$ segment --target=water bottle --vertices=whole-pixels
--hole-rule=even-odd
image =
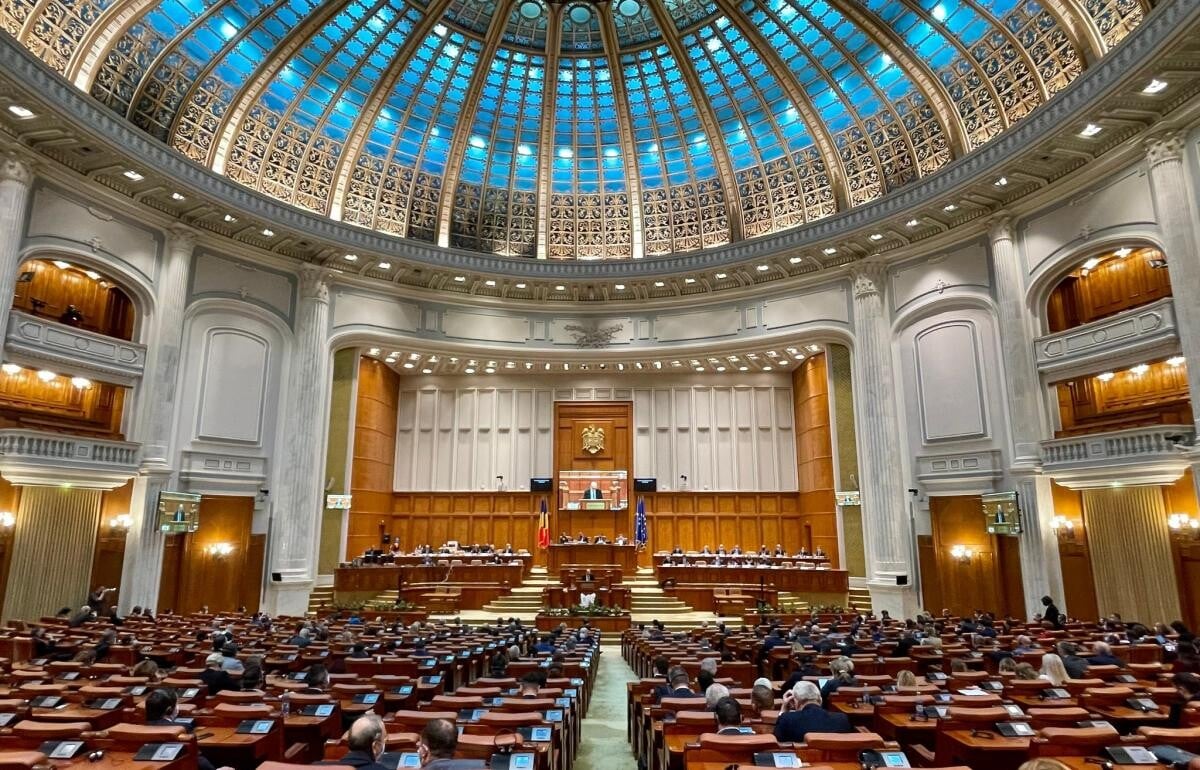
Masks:
[[[284,692],[281,696],[281,716],[285,719],[289,717],[290,713],[290,692]]]

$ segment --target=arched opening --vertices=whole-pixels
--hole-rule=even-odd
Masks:
[[[1172,292],[1165,257],[1157,247],[1143,245],[1118,247],[1089,255],[1075,268],[1060,280],[1051,292],[1047,302],[1046,315],[1049,332],[1055,333],[1067,330],[1172,296]]]
[[[37,257],[25,261],[19,269],[13,301],[13,308],[39,317],[55,319],[62,323],[91,332],[124,340],[132,340],[135,328],[136,313],[134,304],[129,293],[109,276],[88,267],[49,257]]]

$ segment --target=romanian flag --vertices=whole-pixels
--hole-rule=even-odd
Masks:
[[[542,497],[540,508],[540,517],[537,541],[539,549],[547,549],[550,543],[550,533],[547,504],[546,498]]]

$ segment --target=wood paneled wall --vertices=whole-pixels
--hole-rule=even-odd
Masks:
[[[1103,382],[1095,377],[1076,378],[1057,384],[1061,429],[1055,434],[1060,437],[1155,424],[1191,424],[1192,410],[1189,398],[1186,365],[1172,366],[1162,361],[1150,363],[1148,371],[1138,376],[1128,370],[1117,371],[1111,381]]]
[[[1059,537],[1059,555],[1064,584],[1064,602],[1066,611],[1073,616],[1084,618],[1097,618],[1099,609],[1093,574],[1093,567],[1084,518],[1082,498],[1082,493],[1052,483],[1052,491],[1055,515],[1064,517],[1074,524],[1072,535],[1062,533]]]
[[[994,536],[987,533],[980,498],[976,496],[938,496],[929,499],[932,533],[919,545],[922,573],[923,603],[928,610],[937,612],[946,607],[956,614],[970,613],[975,610],[988,610],[1024,618],[1024,608],[1017,538]],[[965,545],[975,552],[969,561],[961,561],[951,556],[950,552],[953,545]]]
[[[363,357],[359,363],[351,481],[352,506],[348,516],[348,534],[345,549],[346,558],[351,558],[378,544],[380,527],[389,532],[395,503],[393,498],[398,400],[399,396],[399,376],[381,361]]]
[[[93,381],[88,388],[76,388],[69,377],[60,375],[47,382],[41,380],[34,369],[23,368],[14,374],[0,373],[0,427],[13,428],[67,430],[73,433],[109,438],[121,438],[120,432],[125,388],[106,383]]]
[[[1050,332],[1058,332],[1146,304],[1171,295],[1168,270],[1152,268],[1149,263],[1151,259],[1161,258],[1161,252],[1153,248],[1140,248],[1124,258],[1108,258],[1084,275],[1082,270],[1076,270],[1061,281],[1052,292],[1047,305],[1047,320]]]
[[[265,534],[251,535],[254,506],[254,497],[204,496],[200,503],[200,528],[194,533],[167,536],[158,609],[172,609],[179,613],[195,612],[205,605],[212,611],[232,611],[244,605],[250,613],[258,610],[264,563]],[[230,543],[234,550],[227,556],[219,556],[211,552],[208,547],[218,543]]]
[[[650,540],[646,553],[671,549],[677,545],[687,550],[697,550],[707,545],[715,549],[723,543],[727,549],[739,544],[744,550],[756,549],[762,544],[772,547],[778,542],[792,554],[803,546],[811,550],[823,542],[802,514],[800,496],[795,493],[702,493],[660,493],[644,495]],[[632,515],[629,520],[629,531],[633,526]]]
[[[1180,605],[1184,616],[1183,620],[1189,627],[1194,629],[1200,626],[1200,540],[1192,536],[1172,539],[1172,551],[1180,594]],[[1168,513],[1182,513],[1194,518],[1200,518],[1200,505],[1197,500],[1195,482],[1190,468],[1176,483],[1163,487],[1165,507]]]
[[[842,565],[838,545],[837,516],[829,396],[829,382],[825,354],[808,357],[793,372],[793,387],[797,453],[797,472],[802,532],[812,541],[811,546],[821,546],[835,564]]]
[[[6,596],[15,527],[0,527],[0,614],[2,614],[4,597]],[[20,498],[22,488],[13,485],[5,479],[0,478],[0,512],[11,513],[14,517],[19,508]]]
[[[555,402],[555,479],[563,471],[574,470],[633,471],[633,457],[632,402]],[[583,448],[582,432],[589,427],[594,427],[604,432],[604,442],[599,451],[589,452]]]
[[[464,493],[395,493],[393,500],[393,515],[388,521],[391,533],[406,551],[411,551],[416,545],[429,544],[435,548],[448,540],[456,540],[462,543],[512,544],[515,549],[524,548],[533,552],[536,546],[537,522],[540,502],[546,495],[523,492],[484,492]],[[551,520],[553,527],[556,517],[552,511]]]
[[[92,565],[91,586],[120,587],[127,530],[113,525],[115,517],[125,514],[129,515],[133,485],[132,480],[119,488],[101,493],[100,521],[96,536],[96,547]],[[116,603],[116,595],[108,597],[110,601]]]
[[[84,316],[79,328],[131,341],[134,324],[134,309],[128,295],[109,278],[103,276],[93,280],[78,268],[61,269],[48,260],[34,259],[23,263],[18,274],[32,273],[32,281],[16,283],[13,307],[17,309],[58,320],[71,304]],[[46,304],[35,312],[34,299]]]

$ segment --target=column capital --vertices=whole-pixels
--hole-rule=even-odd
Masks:
[[[29,162],[17,153],[9,151],[0,156],[0,182],[13,181],[23,186],[27,187],[31,185],[33,180],[33,168]]]
[[[1145,140],[1147,159],[1151,168],[1166,162],[1181,162],[1183,156],[1185,143],[1183,135],[1179,132],[1174,130],[1167,130],[1152,135]]]
[[[989,239],[993,244],[998,241],[1002,240],[1006,240],[1010,241],[1014,240],[1013,218],[1010,212],[1002,210],[992,215],[987,222]]]
[[[850,264],[850,275],[853,281],[853,294],[855,299],[876,295],[882,295],[884,281],[886,280],[887,266],[883,260],[875,258],[868,258]]]
[[[182,223],[174,223],[167,227],[167,241],[169,248],[189,252],[194,250],[199,232],[193,228]]]
[[[301,299],[311,299],[327,303],[329,298],[328,285],[333,273],[329,269],[313,266],[303,266],[299,272],[300,283],[299,287]]]

